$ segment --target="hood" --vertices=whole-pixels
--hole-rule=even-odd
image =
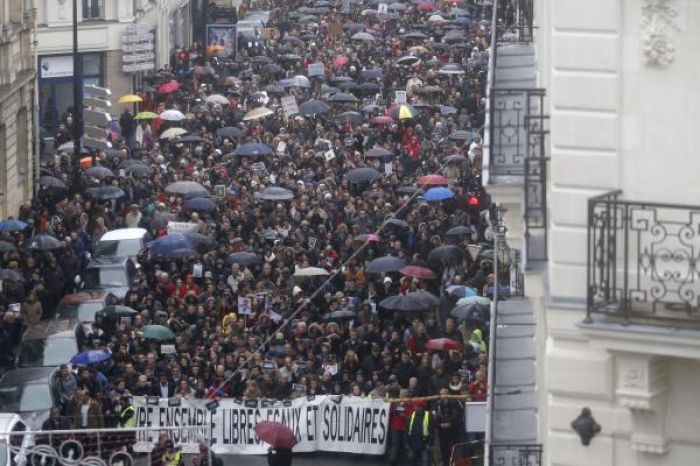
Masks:
[[[470,337],[471,340],[475,340],[480,341],[482,340],[482,331],[479,329],[474,329]]]

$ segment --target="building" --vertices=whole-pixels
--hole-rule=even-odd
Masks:
[[[191,39],[190,12],[190,0],[136,0],[130,1],[86,0],[36,0],[38,12],[37,22],[38,34],[38,75],[40,95],[40,123],[43,128],[53,129],[73,103],[72,16],[72,1],[78,1],[78,20],[79,24],[78,43],[83,84],[93,84],[111,89],[115,96],[131,93],[144,71],[124,72],[123,34],[128,27],[134,24],[153,28],[153,56],[146,58],[157,69],[169,63],[170,55],[175,47],[188,45]]]
[[[696,399],[700,381],[700,185],[694,176],[700,172],[700,131],[696,130],[700,107],[698,44],[700,40],[700,0],[499,1],[501,22],[514,27],[500,29],[490,100],[489,164],[486,175],[493,198],[508,208],[509,241],[522,249],[526,264],[525,289],[536,318],[538,441],[543,444],[543,464],[565,466],[596,464],[601,466],[696,465],[700,456],[700,404]],[[498,101],[519,105],[495,105]]]
[[[35,85],[35,71],[31,47],[33,18],[32,13],[23,0],[5,0],[0,3],[0,218],[6,218],[11,215],[17,215],[19,207],[31,198],[33,186],[32,178],[33,170],[33,125]]]

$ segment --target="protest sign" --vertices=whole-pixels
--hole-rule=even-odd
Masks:
[[[238,315],[252,315],[252,303],[251,299],[247,297],[243,297],[239,296],[238,299]]]
[[[168,234],[181,233],[179,234],[192,233],[199,233],[199,224],[195,223],[185,222],[177,222],[169,221],[167,227]]]
[[[208,400],[192,400],[182,399],[179,405],[174,406],[165,398],[159,400],[157,404],[148,403],[144,397],[134,397],[136,428],[149,427],[149,431],[138,431],[134,451],[145,451],[158,441],[158,428],[166,426],[184,428],[165,432],[174,442],[182,445],[183,453],[198,452],[198,441],[204,441],[211,434],[213,452],[219,454],[266,454],[268,446],[255,435],[254,428],[259,421],[274,421],[283,423],[293,431],[298,442],[294,448],[294,452],[330,451],[374,455],[384,455],[389,429],[389,403],[383,400],[358,397],[310,396],[286,401],[222,399],[211,410],[207,406]]]
[[[384,3],[378,3],[377,8],[377,13],[380,14],[388,14],[388,4]]]
[[[323,63],[312,63],[308,65],[308,75],[309,77],[318,76],[324,75],[325,71]]]
[[[407,102],[407,95],[406,91],[395,91],[395,104],[398,105],[406,104]]]
[[[298,105],[294,96],[286,96],[281,98],[281,104],[284,111],[286,117],[289,118],[289,117],[299,113]]]

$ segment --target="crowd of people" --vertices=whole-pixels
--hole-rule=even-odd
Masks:
[[[56,157],[42,168],[43,180],[53,177],[66,186],[45,182],[31,205],[24,206],[16,217],[26,228],[0,228],[1,240],[13,246],[0,254],[0,266],[21,275],[21,280],[6,275],[0,297],[4,367],[9,368],[24,328],[53,315],[60,297],[80,290],[80,276],[101,236],[111,229],[141,227],[157,240],[167,235],[172,222],[186,223],[199,234],[196,248],[163,252],[147,247],[134,258],[139,267],[122,304],[139,312],[131,321],[113,325],[97,319],[84,349],[105,349],[112,358],[95,366],[60,368],[60,397],[50,421],[61,427],[121,426],[130,397],[145,395],[210,399],[229,397],[288,399],[317,393],[404,399],[437,395],[463,395],[462,400],[485,401],[487,366],[487,322],[450,315],[458,298],[450,290],[468,288],[480,297],[492,294],[493,262],[487,258],[490,200],[480,183],[481,145],[490,30],[483,11],[471,1],[392,4],[388,11],[360,2],[290,1],[283,6],[258,1],[256,8],[271,10],[266,29],[240,41],[237,57],[219,56],[216,46],[198,46],[173,56],[171,66],[152,75],[141,90],[138,115],[127,104],[112,137],[115,149],[76,157],[70,151],[72,116],[66,115],[55,136]],[[392,404],[390,458],[395,465],[408,455],[423,466],[436,435],[446,465],[454,442],[465,439],[462,401],[447,399],[436,401],[403,401]],[[413,294],[422,290],[437,300],[413,309],[381,305],[387,297]],[[147,324],[165,325],[175,334],[172,351],[162,352],[160,341],[143,338],[140,329]],[[375,272],[369,264],[389,255],[422,272],[419,275],[395,265]],[[29,245],[37,235],[52,235],[61,243],[53,248]],[[446,338],[459,346],[435,349],[429,341]],[[191,193],[169,189],[175,182],[191,182]],[[442,187],[441,197],[431,198],[426,191]],[[481,256],[467,253],[471,246],[483,247]],[[22,302],[19,318],[9,307]],[[289,96],[296,98],[297,112],[289,107]],[[458,235],[446,234],[456,227],[464,227]],[[448,256],[430,254],[441,247]]]

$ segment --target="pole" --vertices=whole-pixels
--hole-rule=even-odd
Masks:
[[[73,0],[72,9],[73,45],[73,111],[74,115],[73,120],[74,125],[73,130],[74,154],[74,175],[77,181],[79,177],[80,157],[80,146],[82,119],[81,102],[80,96],[82,84],[82,77],[80,71],[80,67],[78,51],[78,5],[77,0]]]
[[[34,143],[34,159],[33,163],[34,177],[34,195],[38,194],[40,186],[40,166],[41,152],[40,115],[39,80],[35,78],[34,85],[34,97],[33,95],[34,105],[33,119]],[[33,39],[33,58],[36,71],[40,70],[38,56],[38,44],[37,21],[38,11],[36,7],[32,9],[33,23],[32,27]]]

